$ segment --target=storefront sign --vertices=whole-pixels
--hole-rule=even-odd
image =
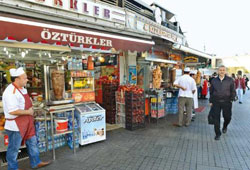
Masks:
[[[198,58],[197,57],[189,56],[190,57],[185,57],[184,59],[184,63],[198,63]]]
[[[181,56],[179,55],[174,54],[170,54],[170,58],[175,61],[181,61]]]
[[[86,15],[111,21],[120,23],[125,25],[125,11],[119,8],[114,7],[109,5],[102,4],[95,1],[87,0],[24,0],[26,1],[36,3],[47,6],[55,8],[63,9],[64,10],[71,11]]]
[[[0,40],[8,39],[17,41],[22,42],[39,43],[46,44],[61,45],[77,47],[84,48],[89,48],[107,50],[113,49],[120,50],[143,51],[149,50],[155,42],[144,40],[128,37],[112,34],[104,33],[65,26],[53,25],[49,23],[45,23],[30,21],[26,20],[0,16]]]
[[[131,29],[145,33],[156,35],[158,37],[160,37],[169,40],[169,41],[181,44],[183,43],[183,36],[177,32],[168,28],[145,17],[137,15],[137,14],[130,12],[126,12],[126,26]]]
[[[85,44],[92,45],[103,46],[112,47],[112,40],[105,39],[88,36],[84,36],[74,33],[67,34],[67,33],[58,32],[54,31],[50,31],[49,29],[44,29],[41,33],[41,37],[43,40],[47,40],[59,42],[66,42],[70,43]]]
[[[144,30],[147,32],[149,32],[156,35],[165,37],[165,38],[170,40],[174,42],[177,42],[178,40],[176,35],[172,33],[166,31],[162,29],[152,25],[148,24],[144,24]]]

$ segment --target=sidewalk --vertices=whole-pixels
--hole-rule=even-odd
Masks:
[[[151,169],[156,170],[234,170],[245,170],[250,169],[250,101],[246,101],[250,96],[250,91],[247,91],[242,106],[238,102],[233,105],[233,118],[231,124],[229,125],[227,134],[223,134],[220,141],[214,141],[214,135],[213,126],[208,125],[207,120],[208,107],[203,113],[198,113],[195,120],[190,127],[184,127],[178,128],[172,126],[172,122],[177,117],[172,115],[168,116],[167,120],[161,120],[158,124],[154,123],[148,124],[145,129],[134,131],[128,131],[124,129],[115,130],[107,133],[107,139],[106,141],[93,144],[79,148],[75,155],[66,147],[56,151],[57,160],[51,165],[42,169],[47,170],[69,170],[67,169],[77,170],[147,170]],[[20,162],[20,168],[24,169],[28,169],[29,165],[29,160]],[[51,159],[51,152],[41,157],[46,160]],[[200,105],[208,106],[207,100],[201,100]]]

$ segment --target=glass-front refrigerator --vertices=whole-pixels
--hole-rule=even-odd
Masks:
[[[105,110],[100,105],[94,102],[89,102],[91,103],[84,103],[76,105],[76,115],[78,123],[80,130],[79,137],[80,141],[80,145],[84,145],[96,142],[105,140],[106,138],[106,129]]]

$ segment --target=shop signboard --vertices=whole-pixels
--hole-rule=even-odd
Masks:
[[[86,0],[23,0],[30,2],[50,7],[64,10],[81,14],[87,15],[89,16],[107,20],[120,23],[119,24],[125,25],[125,12],[123,9],[105,4],[101,3],[98,3],[98,1]]]
[[[72,98],[76,101],[75,102],[79,103],[77,102],[88,102],[95,101],[95,92],[76,92],[72,94]]]
[[[105,33],[94,31],[87,30],[64,26],[55,25],[26,20],[0,16],[0,33],[0,40],[4,40],[6,39],[18,41],[20,42],[48,44],[59,45],[64,45],[83,48],[89,48],[107,50],[113,49],[119,50],[144,51],[150,49],[154,43],[151,41],[142,40],[129,37],[125,37],[118,35]]]
[[[136,66],[129,66],[129,83],[132,84],[136,85],[137,83],[137,73]]]
[[[126,23],[127,27],[131,29],[136,30],[136,15],[133,13],[127,11],[126,14]]]
[[[184,59],[184,63],[198,63],[199,61],[197,57],[191,56],[186,57]]]
[[[130,12],[126,12],[126,17],[127,15],[126,22],[126,26],[131,29],[139,31],[145,33],[157,36],[175,43],[183,44],[183,39],[184,37],[177,32],[159,24],[145,17],[134,14]]]
[[[176,54],[170,54],[170,58],[175,61],[181,61],[181,56]]]

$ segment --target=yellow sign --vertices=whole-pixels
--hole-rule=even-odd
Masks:
[[[198,58],[197,57],[189,56],[190,57],[185,57],[184,59],[184,63],[198,63]]]

